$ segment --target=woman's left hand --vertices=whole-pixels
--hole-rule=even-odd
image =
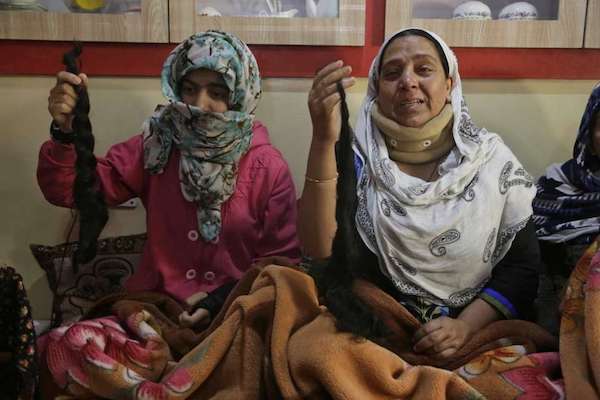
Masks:
[[[448,358],[455,354],[465,344],[472,334],[472,330],[468,323],[462,320],[444,316],[430,321],[422,326],[415,334],[413,339],[414,345],[413,350],[417,353],[421,353],[444,359]]]
[[[179,321],[182,327],[192,327],[198,325],[206,325],[210,322],[211,318],[210,312],[206,309],[202,308],[196,308],[191,314],[187,311],[182,312],[179,316]],[[186,303],[191,307],[195,306],[197,304],[209,295],[205,292],[198,292],[191,296],[186,299]]]

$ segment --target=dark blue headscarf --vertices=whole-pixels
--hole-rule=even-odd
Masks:
[[[540,239],[553,242],[560,242],[584,244],[590,243],[600,232],[600,164],[600,157],[593,152],[593,133],[595,117],[600,108],[600,84],[597,84],[592,91],[582,118],[573,151],[573,158],[562,164],[555,164],[548,167],[544,176],[540,177],[537,186],[537,195],[533,202],[534,215],[533,219],[537,228],[537,234]]]
[[[569,170],[573,176],[573,181],[577,186],[584,190],[598,192],[600,188],[600,179],[592,174],[600,169],[600,157],[593,152],[592,140],[595,116],[600,107],[600,84],[596,84],[591,94],[581,121],[578,134],[573,151],[573,158],[572,162],[573,166],[570,166]]]

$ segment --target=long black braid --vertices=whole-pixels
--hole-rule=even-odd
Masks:
[[[353,279],[360,278],[372,282],[384,290],[391,291],[389,280],[384,277],[379,270],[377,257],[366,247],[355,226],[355,218],[358,200],[356,194],[357,180],[354,162],[354,154],[352,148],[353,132],[349,124],[349,114],[343,87],[338,82],[338,91],[341,97],[341,113],[342,123],[339,141],[336,144],[336,161],[338,174],[336,212],[337,230],[332,243],[332,255],[328,260],[312,265],[310,271],[329,310],[336,318],[338,328],[370,339],[383,336],[386,332],[384,325],[363,302],[356,297],[352,291]]]
[[[108,219],[108,212],[96,170],[97,161],[94,152],[95,142],[89,117],[90,105],[87,90],[82,84],[73,87],[78,95],[78,99],[73,112],[74,117],[72,123],[74,144],[77,156],[75,165],[76,175],[73,191],[75,205],[80,215],[80,222],[79,245],[74,255],[74,270],[77,271],[77,264],[89,262],[95,257],[97,249],[97,240]],[[80,71],[76,61],[82,51],[81,45],[77,43],[72,50],[64,54],[63,61],[68,72],[78,75]]]

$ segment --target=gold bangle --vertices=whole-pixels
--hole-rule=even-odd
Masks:
[[[318,179],[312,178],[307,175],[306,174],[305,179],[307,182],[314,183],[325,183],[336,182],[338,178],[338,174],[335,174],[337,175],[333,178],[325,179]]]

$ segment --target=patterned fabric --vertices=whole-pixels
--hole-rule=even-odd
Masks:
[[[40,351],[54,382],[62,392],[80,398],[91,398],[98,395],[104,398],[142,398],[148,398],[147,386],[141,382],[150,382],[161,377],[170,357],[169,349],[166,343],[152,326],[152,318],[148,312],[144,311],[131,315],[123,322],[114,317],[107,317],[83,321],[53,329],[39,340]],[[138,389],[127,394],[119,389],[119,386],[141,384]],[[125,368],[125,374],[115,374],[118,368]],[[181,388],[173,384],[175,390]]]
[[[403,295],[397,296],[397,300],[421,323],[424,324],[432,320],[443,316],[447,316],[455,319],[463,308],[453,308],[446,306],[436,304],[426,300],[424,297]]]
[[[438,168],[439,178],[431,183],[403,173],[390,158],[383,136],[371,119],[371,111],[377,99],[379,66],[386,44],[397,35],[392,36],[381,48],[371,67],[367,95],[362,105],[356,126],[354,150],[359,166],[357,195],[358,205],[356,220],[360,235],[371,251],[379,255],[382,272],[392,280],[402,294],[425,298],[430,303],[451,307],[463,307],[470,303],[482,290],[491,277],[492,269],[507,253],[517,232],[524,227],[531,215],[531,201],[535,193],[532,177],[526,172],[514,155],[497,135],[475,126],[464,101],[456,56],[436,34],[428,32],[442,47],[449,66],[449,74],[452,79],[451,104],[454,116],[452,131],[455,146]]]
[[[153,175],[163,172],[174,144],[180,151],[181,155],[179,175],[182,193],[185,199],[198,204],[197,216],[199,231],[204,240],[210,242],[218,241],[222,223],[221,206],[234,193],[239,160],[247,151],[251,143],[254,112],[261,94],[260,76],[256,60],[246,45],[231,34],[215,31],[196,33],[176,47],[167,58],[163,66],[161,77],[163,94],[171,101],[169,105],[160,108],[144,123],[144,165]],[[198,69],[205,69],[220,73],[229,91],[229,110],[223,113],[205,112],[196,107],[183,103],[179,90],[182,78],[188,73]]]
[[[127,279],[134,274],[139,265],[147,234],[139,234],[106,238],[98,240],[98,249],[96,257],[86,264],[80,264],[77,272],[73,270],[72,263],[73,255],[77,247],[77,242],[64,243],[55,246],[29,245],[32,253],[46,274],[53,297],[51,326],[56,327],[64,323],[71,323],[79,320],[96,301],[107,295],[123,291]]]
[[[0,267],[0,354],[10,354],[10,359],[6,362],[0,360],[0,375],[3,381],[0,393],[0,399],[9,399],[30,400],[34,398],[34,394],[38,379],[38,367],[36,357],[35,334],[30,305],[22,278],[12,267]]]
[[[600,314],[598,310],[600,306],[600,238],[596,238],[578,261],[570,276],[561,305],[562,316],[560,328],[560,351],[561,365],[566,388],[567,399],[577,399],[596,400],[600,399],[600,391],[597,384],[600,374]]]
[[[590,244],[600,231],[600,157],[593,153],[592,140],[594,120],[600,108],[600,87],[598,83],[592,91],[582,118],[573,151],[573,158],[563,164],[553,164],[548,167],[544,175],[538,180],[536,197],[533,203],[535,221],[538,239],[551,242],[566,242],[574,244]]]
[[[566,400],[564,383],[560,377],[560,363],[559,354],[555,352],[529,354],[526,348],[521,345],[512,345],[498,348],[488,351],[454,371],[473,387],[479,391],[486,399],[493,400],[533,399]]]

